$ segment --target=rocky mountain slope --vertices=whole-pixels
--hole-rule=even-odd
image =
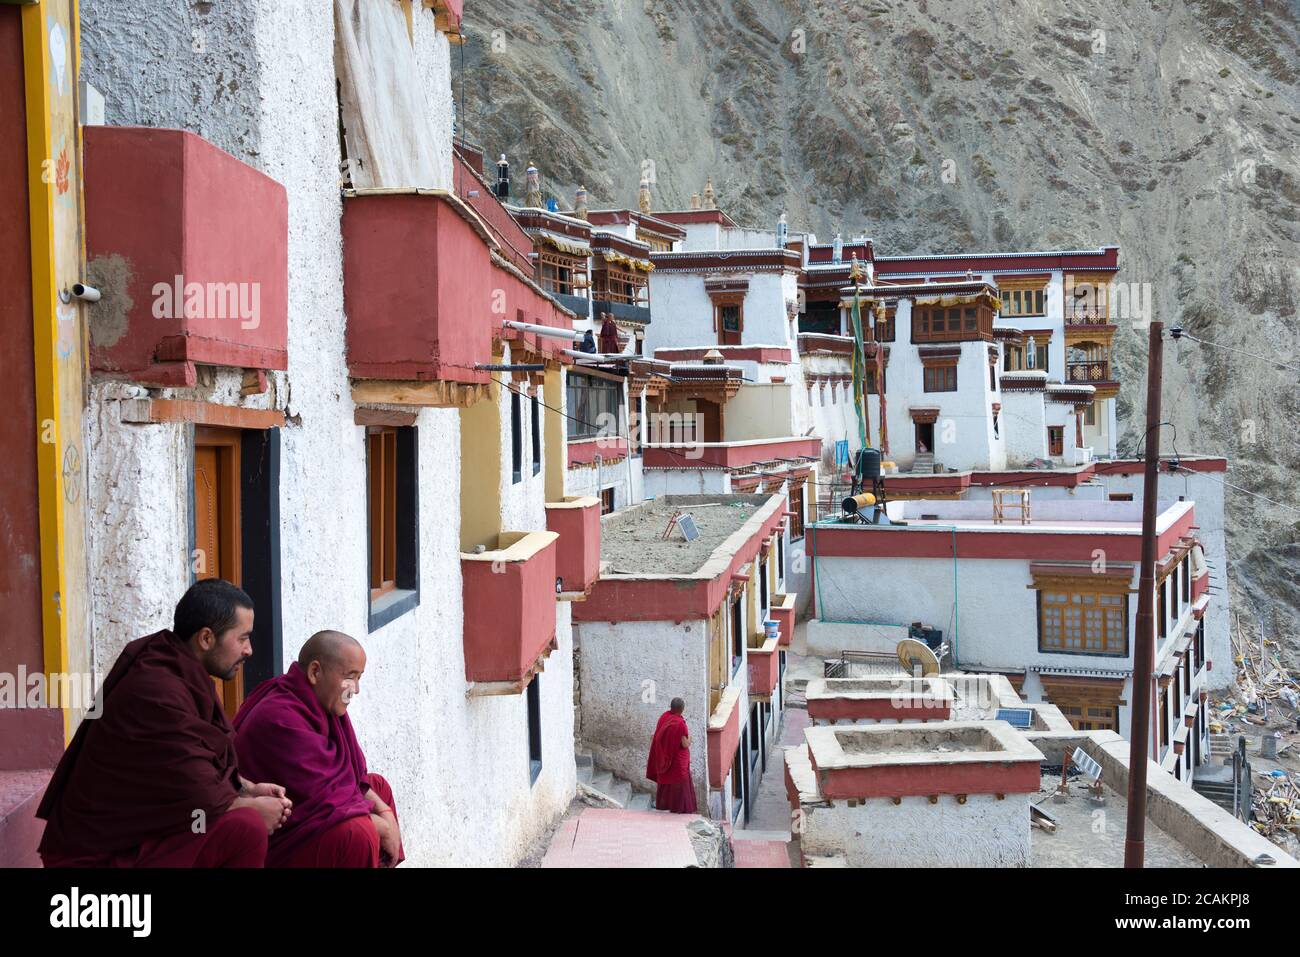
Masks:
[[[1228,481],[1279,504],[1228,490],[1233,596],[1247,632],[1263,625],[1291,642],[1292,664],[1300,664],[1300,564],[1300,391],[1297,387],[1300,206],[1300,8],[1286,0],[856,0],[470,0],[466,12],[470,41],[453,59],[463,132],[490,151],[541,167],[546,189],[567,206],[578,183],[588,186],[592,206],[633,206],[642,169],[653,173],[656,207],[684,207],[711,175],[720,205],[742,222],[771,225],[784,208],[793,230],[871,235],[882,253],[1121,245],[1122,282],[1150,284],[1155,316],[1215,343],[1287,362],[1290,372],[1264,359],[1181,341],[1166,350],[1166,449],[1228,455]],[[1116,337],[1123,450],[1138,448],[1146,334],[1127,322]]]

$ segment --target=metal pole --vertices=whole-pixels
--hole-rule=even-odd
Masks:
[[[1155,321],[1150,325],[1147,391],[1141,561],[1135,642],[1134,681],[1130,739],[1129,784],[1124,864],[1126,868],[1144,868],[1144,841],[1147,801],[1147,773],[1152,730],[1151,707],[1155,641],[1155,568],[1157,539],[1155,528],[1157,508],[1162,374],[1163,322]]]

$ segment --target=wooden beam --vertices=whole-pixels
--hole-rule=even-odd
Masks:
[[[353,379],[351,388],[353,401],[358,405],[387,405],[444,408],[466,408],[489,396],[487,384],[470,384],[442,381],[429,382]]]
[[[404,411],[372,408],[366,407],[357,407],[354,413],[354,424],[364,426],[380,426],[405,427],[414,425],[418,414],[414,411]]]
[[[282,427],[286,421],[283,411],[227,406],[192,400],[164,399],[128,399],[121,402],[121,421],[125,423],[148,424],[175,422],[190,422],[200,425],[245,429],[264,429]]]

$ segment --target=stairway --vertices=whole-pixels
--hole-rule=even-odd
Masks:
[[[1233,812],[1235,792],[1231,765],[1207,763],[1193,771],[1192,787],[1195,791],[1231,813]]]
[[[934,470],[934,454],[931,452],[921,453],[917,452],[910,469],[910,473],[933,474]]]
[[[1222,763],[1222,759],[1226,759],[1230,763],[1235,744],[1232,735],[1224,733],[1210,733],[1209,738],[1209,758],[1211,762]]]
[[[597,767],[591,754],[578,751],[575,755],[578,781],[604,798],[625,809],[649,811],[654,810],[652,797],[650,793],[637,788],[627,781],[607,771]]]

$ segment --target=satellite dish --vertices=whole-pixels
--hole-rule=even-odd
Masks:
[[[915,675],[919,667],[921,676],[939,675],[940,671],[939,661],[932,650],[924,642],[911,638],[904,638],[898,644],[896,650],[897,657],[904,671],[911,675]]]

